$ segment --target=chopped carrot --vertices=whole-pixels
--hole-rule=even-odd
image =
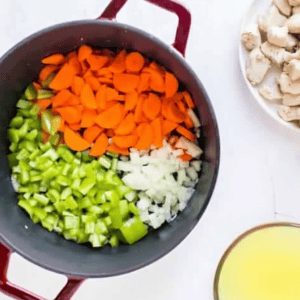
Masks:
[[[121,148],[114,144],[113,144],[109,146],[108,145],[107,151],[118,154],[127,155],[129,155],[129,150],[126,148]]]
[[[186,153],[185,154],[178,156],[182,161],[189,161],[193,159],[194,158],[190,155]]]
[[[114,130],[112,129],[107,129],[106,132],[107,137],[113,137],[115,134]]]
[[[71,106],[68,106],[64,107],[56,108],[57,111],[66,122],[70,124],[75,124],[80,122],[82,117],[82,112],[77,107]]]
[[[73,94],[71,94],[71,96],[68,100],[65,105],[68,106],[77,106],[81,104],[80,99],[79,97]]]
[[[81,75],[83,75],[89,70],[89,66],[87,62],[85,61],[87,60],[82,60],[84,61],[80,61],[81,68],[82,72],[81,70]]]
[[[165,90],[166,98],[169,98],[173,96],[177,93],[179,85],[177,78],[172,74],[168,72],[166,72],[165,75]]]
[[[85,60],[91,55],[93,50],[92,49],[92,48],[86,45],[83,45],[79,47],[78,52],[78,58],[80,62]]]
[[[53,99],[53,107],[58,107],[63,106],[68,102],[72,95],[72,93],[67,89],[61,89],[63,90],[59,91]]]
[[[112,63],[109,67],[109,70],[114,73],[123,73],[126,69],[126,55],[127,55],[125,50],[123,50],[119,52],[119,53],[115,58]]]
[[[44,99],[40,100],[37,100],[37,103],[41,108],[45,108],[49,107],[52,103],[52,99]]]
[[[79,123],[75,123],[73,124],[69,124],[69,128],[73,130],[74,131],[79,131],[81,128],[81,124]]]
[[[134,115],[131,113],[129,113],[121,122],[118,126],[117,128],[116,126],[115,133],[118,135],[127,135],[133,132],[133,131],[136,127],[134,120]]]
[[[99,90],[100,86],[100,84],[96,77],[92,76],[89,76],[85,77],[86,84],[87,83],[88,83],[93,91],[96,92]]]
[[[174,122],[179,123],[183,122],[185,119],[185,114],[181,112],[173,101],[170,101],[167,108],[167,112],[165,117],[169,120]]]
[[[83,135],[84,139],[90,143],[93,143],[95,139],[99,136],[99,134],[103,132],[104,129],[95,124],[90,127],[89,127],[84,131]]]
[[[99,83],[104,84],[113,85],[113,79],[104,77],[98,77],[97,79]]]
[[[118,95],[115,99],[115,100],[122,101],[122,102],[125,101],[125,95],[123,94],[118,94]]]
[[[63,63],[65,58],[64,57],[62,54],[54,54],[52,55],[51,55],[43,59],[42,62],[43,64],[52,65],[59,65]]]
[[[154,91],[162,93],[165,92],[165,84],[163,74],[156,70],[152,70],[150,76],[150,88]]]
[[[149,93],[149,96],[144,100],[143,105],[143,112],[147,118],[148,118],[151,120],[155,119],[158,114],[160,113],[161,107],[161,101],[159,97],[155,94],[153,93]]]
[[[184,103],[182,102],[184,101],[180,101],[176,103],[178,104],[177,105],[180,111],[184,113],[188,112],[187,111],[187,109]]]
[[[149,121],[147,117],[146,117],[144,113],[142,113],[141,122],[148,122]]]
[[[64,132],[65,128],[65,122],[61,117],[61,121],[58,128],[58,131],[63,132]]]
[[[108,87],[106,89],[106,101],[110,101],[115,100],[118,96],[119,95],[118,91],[112,88]]]
[[[126,111],[133,110],[135,107],[138,101],[138,94],[135,90],[131,92],[126,94],[125,97],[125,109]]]
[[[153,132],[151,127],[150,124],[146,123],[141,131],[141,132],[139,135],[139,139],[134,148],[138,150],[148,150],[150,147],[153,141]]]
[[[177,106],[179,102],[182,102],[183,98],[183,93],[181,92],[177,92],[179,93],[176,93],[171,97],[173,102],[177,104]]]
[[[106,110],[114,106],[119,103],[119,101],[113,100],[106,102],[106,109],[105,107]]]
[[[98,108],[102,109],[106,109],[106,87],[107,89],[106,85],[101,85],[99,89],[96,94],[96,97],[95,97]]]
[[[83,78],[78,76],[75,76],[72,83],[71,88],[72,91],[75,95],[80,96],[81,92],[82,89],[85,83]]]
[[[113,80],[114,87],[118,90],[122,92],[127,93],[131,92],[136,89],[139,83],[140,77],[140,76],[132,74],[128,74],[123,73],[119,74],[115,74]]]
[[[85,79],[88,77],[94,76],[94,75],[91,69],[89,69],[91,68],[87,69],[83,76],[84,80]]]
[[[93,109],[97,109],[97,104],[94,93],[93,92],[90,85],[87,82],[83,87],[81,93],[81,103],[87,108]]]
[[[188,107],[192,109],[195,108],[195,105],[189,93],[190,92],[184,91],[183,94],[185,101]]]
[[[187,113],[185,117],[184,123],[186,127],[186,128],[190,129],[194,127],[194,124],[192,120]]]
[[[96,122],[93,120],[97,117],[97,113],[95,109],[84,108],[83,112],[82,113],[81,127],[83,128],[87,128],[92,126]]]
[[[65,142],[69,148],[75,151],[83,151],[90,147],[90,143],[88,142],[80,136],[80,134],[75,133],[75,132],[68,128],[67,127],[64,133],[64,138]]]
[[[103,68],[102,68],[98,70],[95,71],[96,76],[98,77],[105,76],[109,76],[107,77],[111,78],[113,77],[112,73],[109,68],[105,67]]]
[[[37,90],[41,89],[41,85],[40,84],[36,82],[32,82],[33,87]]]
[[[146,95],[142,94],[141,94],[138,99],[134,115],[134,121],[136,122],[140,122],[142,121],[143,109],[143,103],[146,98]]]
[[[152,128],[153,136],[153,145],[159,148],[163,146],[163,141],[162,124],[162,119],[161,117],[157,117],[157,118],[153,120],[150,124]]]
[[[96,140],[92,147],[89,153],[92,156],[98,157],[104,154],[106,151],[109,144],[107,136],[106,137],[105,133],[102,133]]]
[[[95,118],[95,122],[101,127],[106,128],[115,128],[119,125],[122,120],[123,116],[123,112],[124,108],[122,104],[118,103],[112,107],[100,114]]]
[[[143,67],[145,63],[145,60],[143,56],[138,52],[130,52],[132,53],[128,54],[125,61],[126,65],[127,71],[132,72],[139,72]]]
[[[140,76],[140,80],[139,84],[137,88],[138,93],[140,93],[148,90],[150,85],[150,74],[146,73],[142,73]]]
[[[149,68],[154,70],[158,71],[163,74],[164,72],[165,74],[165,69],[161,66],[160,66],[154,61],[153,61],[149,64]]]
[[[48,142],[50,135],[48,132],[44,131],[41,132],[42,136],[42,143],[44,144]]]
[[[75,51],[71,51],[73,52],[70,52],[67,54],[65,59],[68,61],[73,58],[76,57],[77,57],[77,52]]]
[[[52,73],[56,71],[59,67],[55,65],[49,65],[45,66],[40,72],[39,77],[39,82],[41,83],[45,81],[49,76]]]
[[[74,52],[74,56],[70,58],[68,62],[70,66],[74,69],[75,73],[75,75],[77,75],[81,74],[82,70],[82,68],[77,56],[76,52]]]
[[[91,70],[95,71],[96,70],[100,69],[108,62],[108,58],[105,56],[101,56],[92,54],[87,57],[87,62],[89,63]]]
[[[188,130],[182,126],[179,125],[176,129],[176,131],[185,137],[193,142],[194,142],[196,138],[195,139],[195,135]]]
[[[137,135],[128,135],[126,136],[114,136],[113,139],[113,143],[119,147],[122,148],[126,148],[133,147],[137,142],[139,138]]]
[[[68,64],[63,65],[63,66],[59,71],[51,82],[49,86],[52,89],[56,90],[60,90],[68,88],[72,85],[73,80],[75,76],[75,72],[74,68],[67,63]]]
[[[178,125],[177,123],[167,120],[163,120],[162,123],[162,132],[163,136],[165,136],[175,129]]]

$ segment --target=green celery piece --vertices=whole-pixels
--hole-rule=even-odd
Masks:
[[[111,168],[114,172],[115,171],[117,170],[117,166],[118,160],[117,158],[113,158],[111,166]]]
[[[112,221],[110,217],[111,216],[106,216],[108,217],[103,218],[103,220],[106,225],[107,226],[111,226],[112,225]]]
[[[25,137],[27,135],[29,128],[29,119],[26,119],[23,124],[18,131],[19,135],[19,137]]]
[[[41,123],[40,119],[36,118],[31,118],[30,122],[29,123],[29,129],[33,130],[35,129],[39,131],[41,130]]]
[[[103,213],[104,212],[102,208],[98,206],[92,205],[94,206],[92,206],[88,208],[88,212],[96,215],[98,214],[98,215]]]
[[[127,217],[129,213],[128,202],[125,200],[121,200],[120,203],[120,211],[122,218],[123,219]]]
[[[25,135],[26,140],[33,141],[38,135],[38,130],[36,129],[31,130],[26,136]]]
[[[61,185],[63,186],[67,186],[69,185],[69,181],[67,177],[62,175],[58,175],[56,179],[56,182]]]
[[[9,125],[9,127],[18,128],[20,128],[23,124],[24,120],[22,116],[18,116],[14,117],[11,121]]]
[[[36,149],[30,154],[29,158],[30,160],[34,160],[43,153],[38,149]]]
[[[8,155],[8,160],[10,168],[11,168],[18,165],[18,161],[16,157],[17,155],[16,153],[12,153]]]
[[[57,226],[59,220],[59,216],[57,214],[53,213],[52,214],[48,214],[45,220],[46,221],[51,224],[55,226]]]
[[[18,149],[18,144],[16,143],[11,143],[10,147],[9,145],[9,150],[12,152],[16,152]]]
[[[106,199],[110,201],[112,207],[115,207],[119,205],[120,199],[120,198],[117,192],[115,191],[117,190],[109,190],[105,192],[105,195]]]
[[[82,209],[87,208],[92,206],[92,201],[87,197],[85,197],[81,199],[78,202],[78,208]]]
[[[46,194],[49,198],[51,201],[52,202],[54,203],[60,200],[60,193],[55,189],[49,189]]]
[[[68,187],[64,189],[61,194],[61,199],[63,199],[63,200],[67,198],[68,196],[72,195],[72,189],[69,187]]]
[[[67,208],[68,208],[72,210],[76,209],[78,206],[78,205],[74,198],[70,195],[66,197],[65,201]]]
[[[13,174],[21,173],[21,169],[20,165],[18,165],[12,168],[13,173],[12,171]]]
[[[40,202],[42,205],[47,205],[49,202],[49,198],[42,194],[37,194],[37,193],[33,195],[33,198]]]
[[[101,204],[106,202],[106,200],[105,191],[101,190],[98,190],[97,195],[96,193],[95,201],[97,204]]]
[[[69,240],[73,240],[77,242],[77,237],[79,230],[80,229],[70,229],[65,231],[64,230],[63,234],[65,238],[65,239]]]
[[[51,82],[54,78],[55,77],[55,73],[50,73],[50,75],[43,81],[41,85],[42,85],[43,88],[48,88]]]
[[[120,185],[116,187],[117,191],[119,194],[121,198],[126,194],[132,191],[133,190],[129,187],[125,185]]]
[[[82,152],[82,161],[85,162],[89,162],[87,163],[92,162],[95,161],[89,156],[87,152]]]
[[[31,194],[30,193],[26,193],[23,195],[26,200],[28,200],[31,196]]]
[[[98,160],[101,166],[102,166],[107,169],[109,169],[111,166],[111,159],[109,157],[105,156],[101,156]]]
[[[51,180],[49,184],[51,188],[55,189],[56,190],[61,192],[61,185],[58,184],[55,180]]]
[[[66,229],[78,229],[80,226],[80,218],[76,216],[65,216],[64,219],[64,224]]]
[[[60,162],[63,164],[62,174],[63,176],[67,176],[70,169],[71,169],[71,165],[69,164],[67,164],[61,160]]]
[[[95,222],[91,222],[93,221],[89,222],[86,222],[85,225],[85,233],[88,234],[93,234],[95,231]]]
[[[55,149],[51,148],[42,155],[43,157],[47,157],[51,158],[52,161],[54,161],[58,159],[59,157],[56,152]]]
[[[79,177],[82,178],[86,177],[87,176],[86,172],[85,167],[86,166],[82,165],[80,166],[79,167]],[[76,160],[75,158],[74,161]]]
[[[117,185],[115,179],[114,181],[114,176],[117,174],[112,170],[108,170],[105,174],[105,182],[108,183],[115,185]],[[124,182],[120,183],[123,184],[123,183]]]
[[[29,111],[30,116],[34,117],[38,116],[38,114],[41,109],[41,108],[38,104],[34,104],[30,110]]]
[[[60,202],[56,202],[53,204],[57,211],[57,212],[62,213],[65,211],[66,211],[67,207],[65,201],[58,201]]]
[[[45,219],[47,216],[47,212],[45,212],[42,208],[38,207],[35,207],[33,210],[34,215],[38,217],[41,220]]]
[[[50,179],[58,175],[58,172],[56,168],[52,166],[46,170],[42,173],[42,176],[46,179]]]
[[[32,198],[28,200],[29,204],[33,207],[37,206],[38,202],[38,201]]]
[[[139,210],[133,203],[129,203],[128,206],[129,211],[135,215],[138,216],[140,215],[140,211]]]
[[[73,181],[71,185],[71,188],[74,190],[78,190],[80,186],[81,182],[82,181],[78,178],[74,180]]]
[[[27,171],[31,170],[31,168],[26,159],[22,160],[19,161],[19,165],[21,169],[22,170],[27,170]]]
[[[22,184],[24,184],[28,183],[30,178],[29,174],[27,170],[21,170],[20,178],[19,182]]]
[[[60,135],[56,133],[57,134],[55,134],[51,136],[50,136],[49,140],[52,145],[55,146],[57,145],[60,139]]]
[[[112,227],[116,229],[118,229],[122,227],[123,223],[121,214],[119,205],[113,208],[109,211],[109,216],[111,217],[112,223]]]
[[[87,194],[89,197],[94,198],[96,194],[98,191],[97,187],[95,186],[92,188],[91,188]]]
[[[114,174],[111,178],[111,183],[117,186],[119,186],[124,185],[123,181],[119,178],[117,174]]]
[[[84,223],[92,222],[96,222],[98,217],[96,215],[92,214],[85,214],[87,215],[82,215],[81,217],[81,221]]]
[[[26,89],[24,95],[27,100],[32,100],[36,99],[37,95],[37,91],[36,90],[32,84],[30,84]]]
[[[74,156],[71,151],[64,146],[59,146],[57,149],[57,153],[59,156],[60,157],[64,159],[67,163],[70,163],[74,160]]]
[[[125,194],[124,196],[126,199],[127,200],[130,202],[131,202],[137,199],[138,196],[136,191],[132,190],[131,192]]]
[[[52,126],[52,122],[53,114],[48,110],[46,110],[42,112],[41,117],[41,123],[42,129],[49,133],[51,135],[52,135],[56,132],[54,132]]]
[[[102,170],[98,170],[96,176],[97,181],[100,182],[104,181],[105,179],[105,172]]]
[[[31,108],[32,107],[32,103],[31,103],[26,100],[21,99],[19,100],[18,101],[16,105],[18,108],[22,109],[22,110]]]
[[[33,208],[27,201],[23,200],[19,200],[18,205],[21,207],[31,216],[33,215]]]
[[[36,144],[34,142],[26,140],[23,140],[23,141],[19,143],[19,148],[22,149],[24,148],[25,149],[29,151],[29,152],[33,152],[36,148]]]
[[[128,244],[132,244],[144,237],[148,232],[146,225],[137,217],[135,217],[125,222],[127,223],[124,223],[120,230],[123,236]]]
[[[114,236],[113,234],[109,240],[109,244],[112,246],[110,247],[118,247],[119,245],[119,240],[117,236],[117,235],[114,234]]]
[[[86,195],[90,190],[96,183],[96,182],[95,178],[85,178],[82,182],[78,190],[84,195]]]
[[[79,243],[85,243],[89,241],[89,235],[84,232],[81,230],[78,232],[77,241]]]
[[[30,182],[34,182],[41,181],[43,179],[41,175],[34,175],[36,176],[31,176],[30,178]]]
[[[113,157],[114,158],[118,158],[119,155],[115,153],[111,152],[109,152],[105,153],[109,156]]]
[[[101,247],[101,244],[99,239],[99,235],[97,234],[91,234],[89,237],[89,241],[92,245],[92,246],[96,248],[97,247]]]
[[[48,230],[50,232],[52,232],[55,226],[54,225],[49,223],[49,222],[46,221],[46,219],[41,221],[42,226]]]
[[[30,117],[29,109],[19,109],[18,112],[18,116],[22,116],[28,118]]]
[[[51,213],[55,211],[55,207],[52,205],[47,205],[49,206],[45,206],[44,209],[47,213]]]
[[[18,143],[20,139],[19,131],[17,129],[11,128],[13,129],[9,129],[8,132],[8,136],[9,140],[13,143]]]
[[[95,232],[98,234],[107,234],[108,232],[107,226],[106,225],[102,220],[98,220],[95,226]]]
[[[39,146],[42,152],[45,152],[49,150],[50,149],[52,149],[52,146],[50,142],[48,142],[44,144],[42,143],[40,143]]]
[[[54,96],[54,92],[50,90],[43,89],[39,89],[41,90],[38,90],[37,95],[37,99],[42,100],[40,99],[45,99],[50,98]]]

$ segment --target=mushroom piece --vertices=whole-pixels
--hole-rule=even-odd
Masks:
[[[288,74],[290,78],[294,81],[300,78],[300,60],[294,59],[289,62],[289,63],[284,66],[283,70]]]
[[[293,36],[289,34],[288,35],[288,39],[287,44],[285,48],[287,51],[291,51],[291,53],[298,44],[298,40]]]
[[[291,80],[287,73],[283,72],[280,76],[278,82],[280,86],[281,91],[285,94],[286,93],[288,93],[296,95],[300,94],[300,82],[294,81]]]
[[[300,95],[286,94],[284,94],[282,100],[283,98],[283,105],[288,106],[295,106],[300,105]]]
[[[266,42],[264,42],[261,46],[261,50],[263,54],[278,66],[280,67],[283,63],[285,61],[285,57],[286,51],[285,49],[271,44],[272,43]]]
[[[272,90],[269,86],[265,85],[259,89],[260,96],[261,95],[266,99],[270,101],[277,100],[281,100],[283,96],[278,89],[274,90]]]
[[[296,6],[292,8],[292,15],[299,14],[300,14],[300,6]]]
[[[291,107],[283,105],[279,105],[279,110],[278,112],[282,119],[283,119],[286,121],[300,120],[300,108],[298,107]]]
[[[265,14],[259,17],[258,22],[259,29],[264,32],[268,32],[267,31],[270,26],[281,26],[286,22],[287,18],[279,13],[279,11],[275,5],[272,5],[269,11]]]
[[[281,13],[287,16],[290,16],[291,14],[292,8],[288,1],[289,0],[273,0],[274,5],[276,6]]]
[[[241,36],[241,39],[243,43],[245,48],[250,51],[252,50],[261,44],[261,36],[257,24],[250,24],[244,31]]]
[[[248,79],[251,83],[253,85],[259,84],[263,79],[265,75],[271,66],[271,63],[269,59],[265,57],[265,56],[261,51],[259,48],[254,48],[251,52],[248,60],[246,74]]]
[[[284,25],[287,26],[290,33],[296,33],[296,34],[300,33],[300,14],[294,14],[286,21]]]
[[[276,46],[285,48],[287,46],[289,39],[288,28],[287,26],[281,27],[275,26],[271,26],[268,28],[267,35],[268,42]]]
[[[300,0],[288,0],[288,1],[291,6],[299,6],[300,4]]]

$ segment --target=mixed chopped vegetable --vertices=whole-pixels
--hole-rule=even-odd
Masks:
[[[147,235],[149,227],[158,228],[166,222],[171,222],[186,206],[188,201],[194,192],[201,168],[200,158],[202,151],[196,142],[200,135],[200,122],[194,110],[195,105],[189,93],[181,87],[176,77],[154,61],[150,61],[137,52],[127,53],[124,49],[117,53],[105,49],[96,51],[84,44],[79,49],[66,55],[54,54],[43,59],[42,63],[46,65],[40,72],[38,81],[30,84],[17,104],[17,114],[11,121],[8,131],[8,137],[11,143],[8,158],[12,173],[13,184],[18,194],[19,204],[29,215],[34,223],[39,223],[49,231],[56,231],[67,239],[82,243],[90,242],[93,247],[101,247],[108,243],[114,248],[121,242],[132,244]]]

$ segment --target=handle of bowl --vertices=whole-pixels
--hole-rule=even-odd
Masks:
[[[13,284],[7,280],[7,271],[10,259],[12,252],[9,248],[2,243],[0,243],[0,291],[13,299],[22,300],[46,300],[46,299],[24,289]],[[55,299],[56,300],[70,300],[75,293],[78,289],[84,280],[83,278],[73,278],[69,277],[67,283],[59,293]]]
[[[185,57],[185,53],[189,34],[191,25],[191,15],[189,11],[182,5],[178,3],[171,0],[145,0],[151,3],[167,10],[176,14],[179,20],[176,35],[175,40],[172,46],[180,52]],[[106,19],[111,20],[115,19],[118,13],[122,8],[127,1],[128,0],[112,0],[98,19]]]

